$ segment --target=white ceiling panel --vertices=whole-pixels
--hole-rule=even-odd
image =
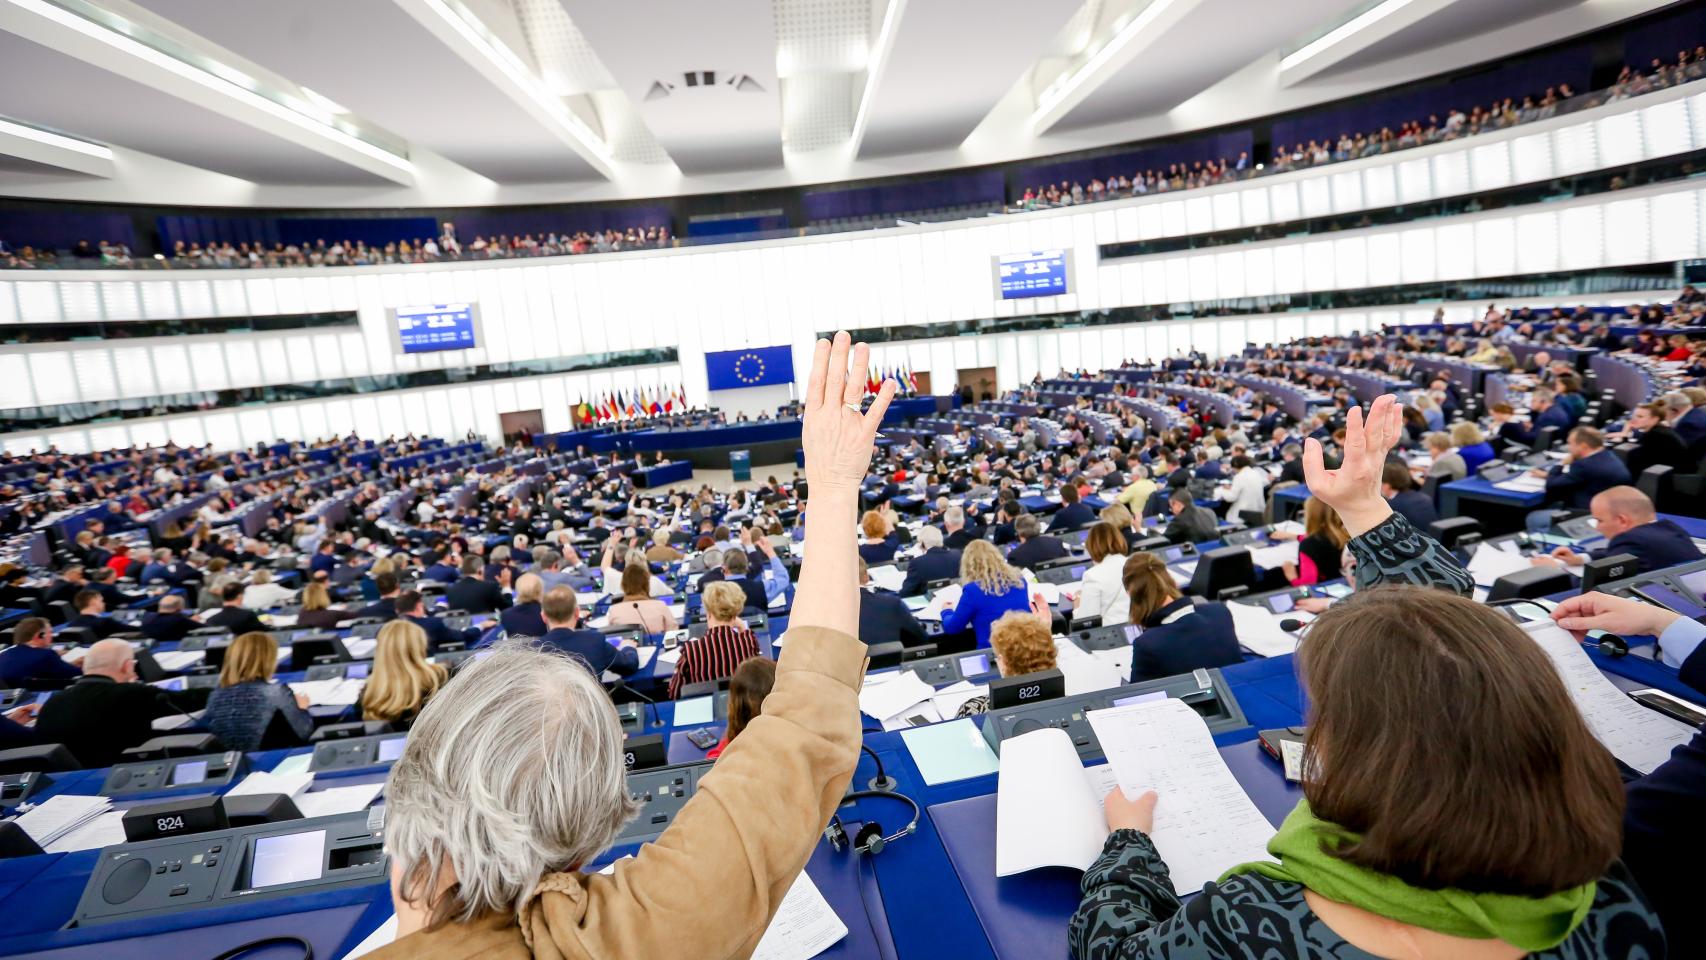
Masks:
[[[772,0],[723,0],[717,3],[682,3],[677,0],[564,0],[564,6],[634,105],[640,118],[683,172],[690,174],[777,166],[782,162],[781,106]]]

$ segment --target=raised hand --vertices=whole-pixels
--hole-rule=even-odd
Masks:
[[[1387,454],[1403,434],[1402,411],[1393,395],[1383,395],[1373,402],[1365,422],[1361,407],[1353,407],[1347,414],[1343,461],[1338,469],[1326,470],[1321,443],[1312,438],[1306,440],[1302,460],[1310,493],[1336,510],[1349,533],[1354,537],[1373,529],[1391,515],[1391,509],[1379,492]]]
[[[885,380],[869,409],[861,414],[857,406],[864,396],[868,377],[869,351],[865,344],[851,345],[851,337],[842,331],[832,340],[817,341],[811,374],[805,394],[802,436],[808,479],[814,492],[827,487],[858,488],[869,470],[875,436],[898,386],[891,380]]]

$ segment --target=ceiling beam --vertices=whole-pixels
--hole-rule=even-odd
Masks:
[[[601,136],[545,84],[516,52],[510,49],[496,34],[464,16],[465,8],[456,0],[394,0],[405,11],[424,26],[452,52],[460,57],[605,178],[615,181],[617,173],[611,149]]]
[[[413,166],[406,159],[252,91],[229,78],[185,63],[129,36],[82,17],[46,0],[0,0],[0,29],[98,67],[390,181],[407,186],[415,182]],[[203,40],[200,53],[235,74],[260,69]]]
[[[107,146],[0,117],[0,154],[83,174],[111,179],[116,173],[113,151]]]
[[[1349,19],[1280,59],[1278,81],[1281,86],[1291,86],[1308,79],[1342,61],[1446,8],[1465,0],[1382,0],[1384,1]]]
[[[1205,0],[1151,0],[1112,32],[1100,46],[1037,94],[1034,108],[1028,120],[1030,136],[1040,136],[1050,129],[1100,86],[1119,73],[1131,61],[1158,42],[1182,19]]]

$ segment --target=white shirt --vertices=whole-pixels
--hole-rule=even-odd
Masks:
[[[1229,519],[1237,516],[1240,511],[1262,512],[1265,508],[1265,486],[1262,473],[1252,467],[1245,467],[1234,474],[1229,491],[1223,492],[1219,498],[1229,502]]]
[[[270,583],[251,585],[246,588],[242,600],[242,606],[250,610],[259,611],[267,610],[281,605],[295,596],[295,592],[278,584]]]
[[[416,515],[419,520],[424,523],[430,523],[436,517],[436,512],[432,504],[428,501],[423,500],[418,506],[416,510]]]
[[[1074,617],[1101,616],[1103,626],[1128,622],[1130,599],[1124,588],[1122,576],[1126,555],[1110,554],[1086,570],[1081,586],[1081,591],[1074,607]]]

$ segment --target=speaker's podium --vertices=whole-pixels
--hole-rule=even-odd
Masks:
[[[736,450],[730,452],[729,457],[733,480],[737,482],[751,481],[751,455],[749,450]]]

